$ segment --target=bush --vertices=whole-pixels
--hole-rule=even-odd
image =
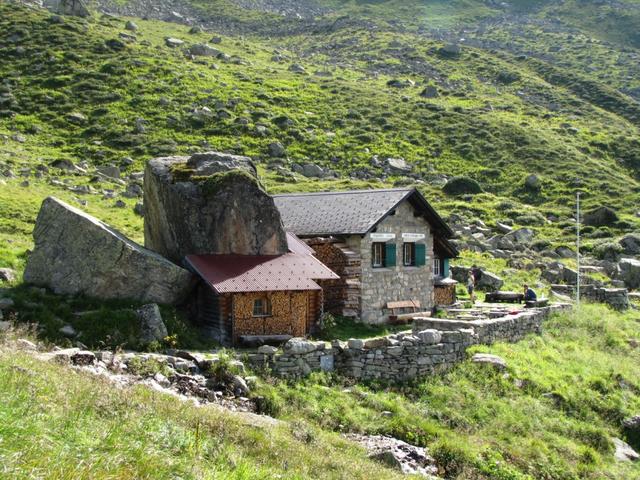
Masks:
[[[621,246],[617,243],[611,242],[606,242],[596,245],[593,250],[593,253],[595,257],[601,260],[605,260],[614,262],[618,260],[620,255],[623,250]]]
[[[447,182],[443,188],[443,192],[449,195],[478,194],[483,192],[483,190],[477,181],[467,177],[454,177]]]

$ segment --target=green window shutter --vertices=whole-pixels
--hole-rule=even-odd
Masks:
[[[426,263],[426,245],[424,244],[416,243],[415,246],[415,265],[418,266],[424,266]]]
[[[443,261],[442,276],[446,278],[450,277],[449,276],[449,258],[444,258]]]
[[[385,246],[385,267],[396,267],[396,243],[387,243]]]

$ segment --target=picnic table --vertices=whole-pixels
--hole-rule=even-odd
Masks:
[[[492,292],[486,293],[485,302],[490,303],[522,303],[524,300],[524,295],[521,293],[509,291],[496,291]]]

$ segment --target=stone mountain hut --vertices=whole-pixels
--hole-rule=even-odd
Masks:
[[[366,323],[384,323],[397,313],[430,310],[435,304],[449,304],[455,301],[455,282],[449,278],[449,259],[457,257],[459,253],[449,240],[453,235],[452,231],[417,189],[369,190],[276,195],[274,199],[287,231],[294,233],[312,247],[318,259],[339,275],[339,279],[322,281],[325,310],[336,314],[357,318]]]

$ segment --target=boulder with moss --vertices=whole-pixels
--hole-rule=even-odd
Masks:
[[[287,253],[286,236],[279,213],[272,198],[263,189],[258,179],[256,167],[249,157],[213,152],[195,154],[190,157],[171,157],[157,158],[148,162],[145,172],[144,204],[145,208],[145,246],[176,262],[182,261],[185,256],[191,254],[220,254],[273,255]]]

